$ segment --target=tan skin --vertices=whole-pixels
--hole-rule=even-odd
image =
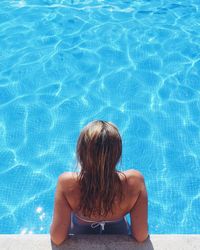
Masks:
[[[91,217],[86,219],[98,221],[107,220],[116,220],[120,219],[128,213],[130,213],[131,223],[131,228],[132,236],[139,242],[143,242],[148,236],[147,212],[148,206],[148,202],[147,193],[145,185],[144,179],[140,172],[135,170],[129,170],[122,172],[125,174],[127,181],[125,181],[125,178],[120,175],[121,180],[122,182],[124,197],[123,201],[119,204],[117,200],[113,208],[113,214],[109,213],[106,217]],[[74,212],[81,217],[84,218],[78,210],[80,199],[80,191],[77,177],[78,173],[67,172],[60,175],[58,181],[56,190],[53,220],[51,227],[50,233],[52,242],[57,245],[60,245],[64,240],[68,238],[68,232],[70,228],[71,220],[71,213]],[[81,221],[79,223],[85,223],[87,222]]]

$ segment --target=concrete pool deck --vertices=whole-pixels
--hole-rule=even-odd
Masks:
[[[49,235],[0,235],[0,249],[3,250],[94,250],[132,250],[130,249],[137,250],[200,250],[200,235],[152,235],[143,243],[138,243],[133,240],[130,236],[114,235],[87,235],[71,236],[69,240],[65,241],[61,246],[57,247],[51,244]]]

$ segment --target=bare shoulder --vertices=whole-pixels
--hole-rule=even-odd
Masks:
[[[66,191],[71,189],[75,187],[77,185],[78,181],[78,173],[76,172],[67,172],[63,173],[59,176],[58,181],[58,186],[59,184],[61,188]]]
[[[128,169],[130,170],[127,170],[123,172],[126,176],[127,178],[134,179],[139,179],[143,180],[144,178],[141,172],[137,170],[133,169]]]
[[[133,190],[138,191],[139,191],[144,184],[144,178],[141,172],[140,172],[137,170],[132,169],[122,172],[125,174],[127,181],[128,187]]]

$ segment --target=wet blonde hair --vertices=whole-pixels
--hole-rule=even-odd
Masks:
[[[119,175],[119,171],[116,170],[116,166],[121,157],[122,151],[122,142],[121,137],[116,126],[110,122],[98,120],[90,123],[82,130],[77,143],[77,160],[81,167],[81,170],[79,175],[80,193],[80,209],[84,216],[98,215],[102,216],[106,216],[109,212],[113,212],[113,204],[116,198],[122,199],[122,184]]]

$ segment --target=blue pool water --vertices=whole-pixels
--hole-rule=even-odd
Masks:
[[[1,0],[0,5],[0,180],[0,233],[47,233],[51,220],[55,187],[58,175],[64,171],[75,170],[76,164],[74,152],[77,138],[82,127],[91,120],[100,119],[112,121],[119,127],[123,140],[123,159],[118,168],[122,170],[132,168],[139,169],[145,177],[149,196],[149,225],[150,233],[200,233],[200,20],[200,9],[199,0],[182,0],[178,1],[166,0],[100,0],[96,1],[58,0]]]

